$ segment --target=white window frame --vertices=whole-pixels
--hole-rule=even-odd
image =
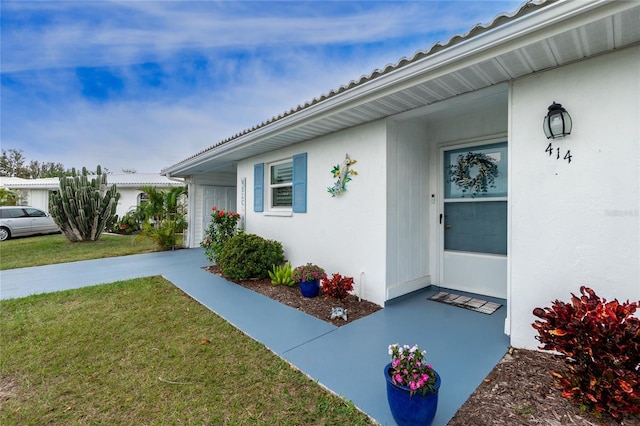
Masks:
[[[149,199],[148,195],[144,192],[140,192],[137,196],[137,206],[139,206],[149,201]]]
[[[273,166],[290,163],[293,172],[293,157],[288,158],[271,162],[266,164],[267,171],[266,175],[267,205],[268,209],[264,209],[266,214],[276,214],[280,213],[282,214],[291,215],[293,208],[293,196],[292,194],[291,205],[286,207],[279,207],[273,206],[273,192],[272,190],[276,188],[286,187],[290,187],[293,195],[293,175],[290,182],[276,184],[272,184],[271,175]]]

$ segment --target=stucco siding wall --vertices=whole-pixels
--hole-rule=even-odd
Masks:
[[[348,129],[242,161],[238,165],[238,188],[246,177],[247,232],[283,242],[286,258],[295,266],[308,262],[312,262],[324,267],[329,274],[338,272],[355,278],[356,293],[361,292],[362,297],[375,303],[383,304],[385,299],[386,175],[386,136],[384,119]],[[253,212],[254,188],[254,164],[264,162],[266,169],[269,162],[285,159],[303,152],[307,152],[307,212],[283,217]],[[352,167],[358,174],[347,185],[347,191],[340,196],[333,197],[326,191],[335,181],[331,173],[332,168],[344,160],[346,153],[358,162]],[[239,190],[237,206],[241,205],[241,195]],[[265,212],[267,207],[265,196]]]
[[[510,119],[511,217],[510,266],[510,321],[512,346],[534,349],[538,345],[531,325],[536,318],[532,314],[533,308],[549,306],[554,299],[569,301],[570,293],[578,293],[580,285],[587,285],[609,300],[640,300],[639,159],[640,133],[640,46],[630,48],[517,80],[512,84]],[[567,108],[573,120],[573,133],[564,139],[552,141],[553,155],[549,156],[545,149],[549,143],[542,132],[542,119],[553,100]],[[563,159],[568,149],[572,152],[571,164]],[[560,159],[556,159],[556,148],[560,148]]]
[[[391,299],[421,288],[430,284],[429,255],[429,185],[428,148],[426,127],[422,123],[410,122],[400,123],[390,120],[387,127],[387,236],[387,299]]]
[[[500,135],[506,135],[508,129],[507,112],[507,97],[502,93],[496,93],[483,98],[486,104],[477,109],[455,113],[456,107],[451,108],[454,112],[453,117],[429,119],[428,124],[428,137],[432,146],[436,148],[468,143],[480,143],[484,140],[494,138]],[[434,158],[434,165],[438,165],[442,158],[438,156]]]
[[[120,196],[116,210],[116,213],[120,219],[129,211],[135,208],[138,204],[138,195],[144,191],[134,188],[118,188],[118,192],[120,193]]]

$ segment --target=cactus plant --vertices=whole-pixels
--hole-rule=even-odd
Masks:
[[[56,223],[71,242],[86,241],[94,241],[98,240],[103,231],[111,226],[115,218],[117,203],[120,196],[115,185],[107,187],[107,174],[102,172],[98,165],[96,175],[89,180],[87,169],[83,167],[82,172],[79,176],[73,168],[71,176],[60,177],[60,190],[51,194],[49,204],[50,213]]]

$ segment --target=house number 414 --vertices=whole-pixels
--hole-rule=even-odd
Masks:
[[[560,148],[558,147],[553,148],[552,143],[549,143],[546,149],[545,150],[549,155],[549,157],[551,157],[555,154],[557,160],[561,159],[561,155]],[[568,163],[570,163],[572,159],[572,155],[568,149],[562,158],[563,160],[567,160]]]

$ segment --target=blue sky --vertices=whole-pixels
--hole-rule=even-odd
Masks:
[[[1,1],[1,92],[0,141],[3,149],[22,149],[28,160],[62,162],[66,168],[101,165],[116,173],[128,168],[141,172],[157,172],[230,136],[390,64],[471,29],[476,24],[487,24],[500,13],[511,13],[521,5],[522,1],[326,1],[320,2],[228,1]]]

